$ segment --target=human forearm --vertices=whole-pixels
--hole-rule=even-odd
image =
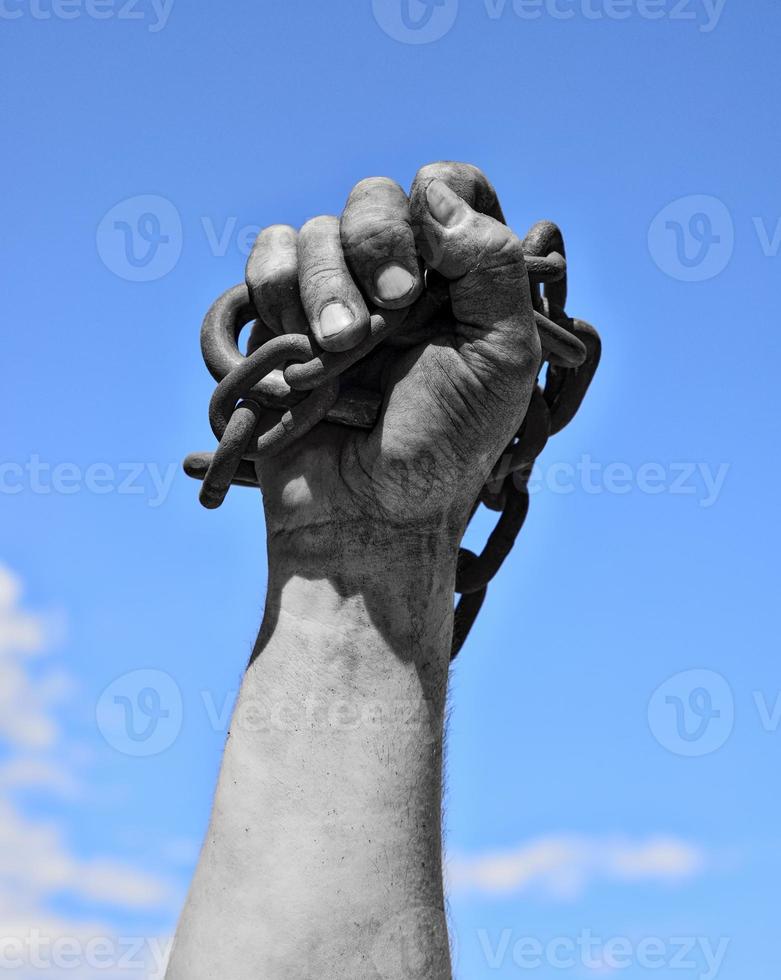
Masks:
[[[332,528],[272,537],[269,548],[269,587],[263,628],[240,693],[220,777],[209,834],[177,938],[171,976],[244,976],[276,978],[326,976],[405,978],[399,942],[388,942],[397,920],[409,947],[404,954],[423,980],[449,978],[442,891],[440,821],[442,733],[451,630],[456,548],[455,535],[351,525],[348,531]],[[409,909],[417,909],[419,951],[409,920]],[[203,968],[204,950],[214,950],[213,973]],[[188,962],[188,949],[198,950],[199,963]],[[243,955],[238,955],[234,935],[241,934]],[[252,925],[248,930],[234,928],[242,920]]]
[[[446,162],[421,168],[409,196],[393,181],[374,177],[355,185],[341,218],[321,214],[297,229],[275,225],[260,233],[247,266],[247,298],[264,327],[282,335],[292,328],[315,339],[311,361],[284,366],[284,380],[302,393],[313,383],[316,391],[280,417],[264,418],[242,453],[255,460],[269,531],[269,590],[263,630],[243,686],[224,760],[209,834],[175,944],[170,977],[178,978],[393,980],[448,980],[450,972],[442,897],[440,821],[443,718],[451,638],[457,542],[489,469],[519,431],[540,365],[541,350],[522,243],[503,222],[494,188],[475,167]],[[219,307],[204,336],[235,365],[220,384],[218,403],[263,394],[272,365],[308,354],[309,344],[279,337],[242,357],[236,345],[239,309]],[[320,384],[337,372],[345,394],[354,388],[378,396],[382,404],[370,429],[364,416],[354,425],[318,424],[306,432],[334,391]],[[224,473],[236,432],[222,433],[216,417],[211,420],[222,440],[213,479]],[[375,338],[374,308],[384,310],[386,341],[364,358],[360,347]]]

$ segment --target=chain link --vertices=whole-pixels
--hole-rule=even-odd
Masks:
[[[536,386],[523,423],[494,468],[473,511],[473,516],[480,502],[501,514],[480,556],[460,548],[456,579],[456,591],[461,597],[456,608],[450,659],[455,658],[465,641],[484,601],[489,581],[495,576],[510,551],[527,515],[529,503],[528,484],[534,463],[545,447],[549,438],[567,425],[575,415],[597,370],[601,353],[601,342],[597,331],[586,322],[568,317],[564,310],[567,296],[566,264],[563,238],[558,227],[549,222],[539,222],[529,233],[523,243],[528,269],[535,269],[536,256],[555,254],[562,259],[564,271],[560,277],[534,281],[530,274],[534,309],[579,342],[586,354],[579,364],[561,364],[548,356],[544,387]]]
[[[381,402],[378,393],[351,386],[340,387],[343,374],[377,347],[407,346],[421,340],[421,336],[405,336],[392,316],[372,315],[368,337],[352,350],[336,353],[321,350],[312,337],[299,334],[273,335],[261,322],[244,283],[227,290],[209,309],[200,332],[204,362],[218,383],[209,406],[210,424],[219,444],[215,453],[192,453],[183,461],[186,474],[203,481],[199,499],[206,508],[219,507],[231,485],[258,487],[253,460],[273,455],[290,446],[322,420],[369,429],[377,419]],[[481,554],[460,548],[455,586],[460,598],[455,611],[451,659],[460,651],[482,606],[488,586],[509,553],[525,520],[529,505],[528,483],[534,464],[551,435],[561,431],[574,417],[596,371],[602,350],[599,335],[591,325],[566,315],[567,271],[563,234],[552,222],[538,222],[524,239],[523,248],[532,294],[535,323],[540,336],[546,368],[544,386],[536,385],[523,423],[500,457],[472,510],[471,520],[481,503],[501,514]],[[255,349],[245,357],[238,348],[239,333],[252,320]]]

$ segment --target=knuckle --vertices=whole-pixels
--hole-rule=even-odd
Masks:
[[[303,301],[310,307],[321,304],[328,299],[344,294],[348,291],[348,282],[343,270],[330,262],[325,261],[321,264],[315,264],[308,269],[306,277],[301,281],[301,293]]]
[[[333,216],[321,215],[308,220],[302,227],[299,233],[299,252],[303,263],[307,264],[323,253],[332,253],[339,242],[339,220]]]
[[[441,261],[453,275],[462,276],[469,274],[474,288],[478,288],[481,281],[488,277],[505,281],[509,277],[516,278],[520,281],[526,276],[522,244],[515,234],[506,226],[492,218],[475,212],[468,220],[457,227],[446,229],[433,244]]]
[[[345,270],[339,237],[338,220],[331,216],[320,216],[309,220],[301,230],[299,241],[300,277],[302,294],[311,295],[325,285],[344,276]]]
[[[258,237],[258,241],[266,241],[273,244],[282,242],[295,241],[297,233],[291,225],[285,224],[272,224],[262,229]]]
[[[266,269],[273,269],[294,263],[296,251],[296,232],[292,227],[285,225],[273,225],[265,228],[260,232],[256,239],[247,264],[248,268],[256,271],[260,275],[265,275]]]
[[[248,287],[256,303],[273,312],[287,301],[298,280],[298,267],[295,243],[295,231],[290,226],[276,225],[266,228],[259,234],[247,263],[245,276]]]
[[[444,161],[440,161],[423,165],[418,171],[416,177],[416,181],[427,181],[440,176],[452,165]]]
[[[265,310],[276,313],[290,301],[295,300],[298,281],[297,269],[282,268],[277,270],[269,270],[264,274],[256,277],[248,276],[248,284],[256,304],[260,304]]]
[[[475,165],[467,163],[461,163],[457,166],[477,184],[489,185],[488,179],[484,172],[478,167]]]
[[[294,260],[286,256],[270,256],[257,263],[248,264],[246,277],[247,285],[254,295],[260,297],[264,300],[270,300],[283,293],[287,293],[298,280],[298,269]]]
[[[522,243],[518,237],[505,226],[496,224],[490,235],[489,244],[489,250],[492,255],[493,260],[492,264],[494,268],[509,267],[516,267],[522,270],[524,266],[524,259]]]
[[[515,269],[524,270],[523,246],[519,238],[505,225],[489,217],[475,213],[471,220],[463,230],[456,229],[449,234],[448,239],[457,247],[462,246],[465,252],[470,252],[476,256],[473,267],[474,271],[485,269],[496,271],[502,269]]]
[[[439,161],[425,165],[418,171],[417,179],[427,182],[435,178],[450,182],[462,183],[466,181],[478,184],[488,184],[488,180],[482,170],[475,165],[458,161]]]
[[[310,269],[307,279],[307,284],[312,288],[317,289],[339,285],[343,282],[344,278],[343,270],[327,263],[323,263]]]
[[[297,277],[297,263],[295,257],[282,253],[271,253],[257,257],[255,261],[248,263],[247,270],[247,280],[250,285],[265,288],[271,286],[280,281],[288,281]]]
[[[379,192],[404,195],[403,190],[398,183],[391,178],[380,176],[374,176],[365,178],[355,184],[351,192],[348,204]]]
[[[336,217],[327,215],[319,215],[308,220],[302,227],[299,234],[306,241],[322,235],[329,235],[333,233],[335,227],[338,227],[338,220]]]
[[[349,260],[361,265],[372,263],[382,258],[389,258],[395,256],[402,256],[414,250],[414,242],[411,228],[405,221],[391,219],[375,214],[364,214],[342,228],[342,242],[345,255]]]
[[[254,303],[259,313],[277,316],[290,305],[296,303],[298,298],[298,278],[295,272],[285,271],[278,274],[272,274],[265,277],[257,277],[247,276],[247,283]]]

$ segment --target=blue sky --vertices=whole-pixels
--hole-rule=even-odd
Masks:
[[[781,684],[777,670],[778,426],[775,385],[781,348],[774,313],[779,261],[777,3],[733,0],[446,0],[427,8],[417,0],[344,0],[323,4],[4,0],[0,14],[5,82],[4,264],[2,531],[0,590],[0,917],[2,937],[73,937],[80,951],[68,976],[106,976],[87,940],[105,936],[104,961],[120,976],[119,940],[141,936],[148,966],[173,928],[207,818],[231,702],[259,622],[266,577],[261,507],[250,491],[233,490],[220,511],[206,513],[178,464],[187,452],[212,446],[206,411],[212,386],[197,348],[200,319],[215,296],[242,278],[248,240],[260,225],[339,212],[354,181],[385,174],[408,186],[420,164],[443,158],[476,162],[492,179],[516,231],[548,217],[563,226],[570,260],[570,312],[594,323],[603,334],[604,360],[582,411],[541,456],[529,519],[453,672],[446,817],[458,978],[647,976],[767,980],[778,976],[777,909]],[[134,729],[122,727],[116,695],[132,708],[146,689]],[[482,541],[493,515],[482,513],[469,536]],[[27,952],[16,976],[38,976]]]

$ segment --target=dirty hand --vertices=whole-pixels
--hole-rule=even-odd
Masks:
[[[383,400],[378,422],[370,432],[323,422],[289,449],[256,464],[264,495],[269,534],[363,520],[405,526],[446,526],[461,531],[487,473],[522,422],[542,358],[520,239],[503,222],[494,190],[480,170],[466,164],[436,163],[419,170],[409,196],[390,178],[368,178],[354,186],[341,217],[315,217],[296,232],[291,226],[275,225],[261,231],[247,265],[247,282],[256,308],[272,331],[311,333],[325,351],[342,351],[357,345],[369,332],[370,312],[412,321],[426,300],[424,274],[449,294],[448,313],[418,346],[394,349],[378,380]]]

